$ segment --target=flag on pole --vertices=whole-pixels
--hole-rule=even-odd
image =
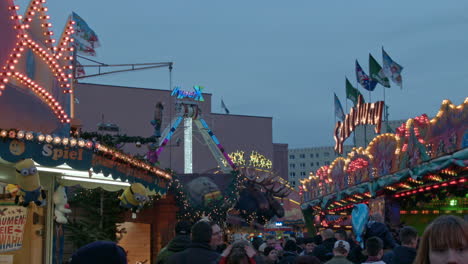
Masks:
[[[392,60],[391,58],[385,51],[382,46],[383,66],[383,71],[386,77],[390,79],[395,83],[402,88],[402,79],[401,72],[403,69],[403,67]]]
[[[356,76],[357,80],[361,85],[363,88],[369,91],[373,91],[374,90],[377,83],[378,82],[373,82],[369,77],[363,70],[361,66],[359,64],[357,60],[356,61]]]
[[[338,118],[343,121],[345,118],[344,112],[341,104],[338,98],[334,92],[334,98],[335,116]]]
[[[358,89],[354,88],[347,78],[346,79],[346,95],[347,99],[349,99],[356,105],[358,100],[358,96],[360,95],[362,96]]]
[[[221,98],[221,108],[226,112],[224,113],[229,114],[230,112],[227,108],[223,100]]]
[[[385,87],[390,88],[390,83],[388,79],[385,75],[382,68],[379,64],[371,54],[369,54],[369,67],[370,77],[371,79],[376,81],[380,84]]]
[[[99,47],[100,45],[98,37],[96,34],[81,17],[76,14],[77,13],[72,12],[71,18],[75,23],[75,33],[72,35],[75,40],[75,45],[77,52],[90,56],[96,56],[95,48]]]

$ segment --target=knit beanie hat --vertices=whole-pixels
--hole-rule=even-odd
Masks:
[[[191,230],[191,226],[190,222],[185,221],[181,221],[176,224],[175,231],[177,235],[190,235]]]

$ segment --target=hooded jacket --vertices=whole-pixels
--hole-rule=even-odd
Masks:
[[[375,236],[381,238],[384,244],[384,249],[389,249],[387,248],[393,249],[397,244],[394,239],[391,233],[385,224],[380,222],[370,221],[367,225],[367,227],[365,235],[365,239]]]

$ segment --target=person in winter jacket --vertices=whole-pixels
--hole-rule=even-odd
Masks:
[[[347,259],[348,254],[350,251],[350,245],[347,241],[343,240],[337,240],[334,245],[333,254],[334,255],[332,259],[324,263],[327,264],[352,264],[352,262]]]
[[[412,264],[416,257],[416,250],[418,242],[418,235],[417,230],[410,226],[406,226],[400,230],[399,236],[402,244],[401,246],[397,246],[391,251],[385,254],[383,260],[387,264]]]
[[[383,217],[379,214],[377,213],[375,214],[370,216],[368,224],[367,224],[365,233],[364,238],[367,239],[371,237],[378,237],[383,241],[384,245],[383,249],[393,249],[397,244],[390,231],[386,225],[385,225]]]
[[[110,264],[127,264],[127,255],[125,250],[114,242],[106,241],[95,241],[80,248],[72,255],[71,259],[70,264],[99,264],[103,263]]]
[[[361,246],[359,244],[348,238],[348,235],[345,230],[341,229],[335,231],[335,237],[337,240],[341,240],[346,241],[350,244],[350,249],[347,255],[347,259],[352,262],[358,264],[359,264],[366,260],[366,257],[363,255]]]
[[[279,260],[279,264],[294,264],[297,257],[298,257],[297,250],[297,246],[295,241],[291,240],[287,240],[285,244],[284,249],[283,255],[280,261]]]
[[[385,262],[381,260],[383,255],[383,241],[378,237],[372,237],[366,240],[366,249],[368,256],[367,260],[361,264],[386,264]]]
[[[213,264],[218,263],[220,258],[220,254],[215,251],[216,246],[219,245],[219,235],[222,239],[222,232],[217,224],[212,223],[205,220],[201,220],[194,224],[191,230],[191,243],[184,251],[176,253],[168,259],[168,264]]]
[[[184,250],[188,247],[191,242],[190,237],[190,232],[191,224],[186,221],[181,221],[176,224],[175,231],[176,235],[159,253],[155,262],[155,264],[165,264],[172,255],[176,253]]]
[[[329,229],[326,229],[321,232],[322,240],[323,240],[321,244],[315,247],[312,253],[313,256],[315,256],[321,260],[319,261],[325,262],[329,260],[333,257],[333,252],[334,244],[336,241],[333,230]]]

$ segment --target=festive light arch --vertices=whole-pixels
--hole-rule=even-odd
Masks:
[[[31,2],[26,11],[24,18],[16,13],[20,9],[18,5],[9,5],[10,19],[14,21],[14,29],[17,33],[17,41],[7,60],[1,63],[5,63],[0,73],[0,96],[5,89],[7,84],[13,79],[24,85],[31,90],[48,105],[62,123],[70,123],[70,119],[65,110],[62,106],[47,89],[30,78],[25,73],[15,70],[21,58],[25,53],[27,49],[30,49],[46,63],[54,77],[58,82],[61,88],[64,88],[64,93],[71,93],[70,85],[73,75],[65,71],[73,69],[71,65],[66,65],[62,67],[58,61],[63,55],[62,51],[73,51],[73,47],[67,46],[73,41],[70,34],[73,34],[73,27],[67,27],[64,35],[68,36],[60,43],[60,48],[51,46],[56,41],[51,38],[54,32],[48,29],[52,26],[47,19],[51,18],[46,14],[47,8],[43,6],[44,0],[36,0]],[[44,48],[37,42],[33,40],[31,34],[26,31],[33,25],[33,21],[38,15],[42,22],[43,34]],[[70,55],[67,59],[71,61],[73,59]]]

